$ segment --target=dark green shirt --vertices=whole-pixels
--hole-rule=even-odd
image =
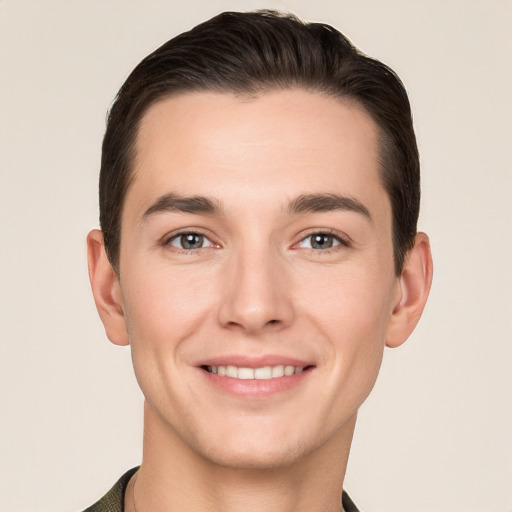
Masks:
[[[130,479],[138,469],[137,467],[130,470],[122,476],[112,488],[101,499],[91,506],[87,508],[84,512],[123,512],[124,508],[124,496],[126,488]],[[342,498],[342,503],[346,512],[359,512],[357,508],[345,491],[343,491]]]

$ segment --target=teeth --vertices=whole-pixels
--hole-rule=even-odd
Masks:
[[[257,368],[252,368],[238,367],[231,365],[221,366],[210,366],[206,369],[211,373],[244,380],[251,380],[255,379],[262,380],[267,380],[273,378],[279,378],[285,376],[289,376],[303,372],[304,368],[302,367],[295,367],[291,365],[284,365],[268,366]]]
[[[285,376],[289,376],[294,374],[295,368],[292,366],[288,366],[290,365],[286,366],[285,365],[284,372]]]
[[[284,375],[284,367],[283,365],[280,365],[272,367],[272,377],[283,377]]]
[[[238,368],[234,366],[230,365],[229,365],[227,366],[226,367],[226,373],[225,371],[226,376],[234,378],[237,378],[238,376]]]
[[[272,378],[272,368],[269,366],[265,366],[267,367],[258,368],[254,370],[254,378],[263,380]]]
[[[237,375],[231,375],[229,376],[234,376],[238,378],[238,379],[242,379],[247,380],[254,379],[255,373],[254,369],[248,368],[238,368],[238,370]]]

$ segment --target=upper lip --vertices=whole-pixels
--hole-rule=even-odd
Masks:
[[[312,362],[307,360],[281,355],[267,355],[258,356],[242,355],[232,355],[216,356],[202,360],[196,365],[200,367],[205,366],[225,366],[230,365],[238,367],[251,368],[259,368],[267,366],[287,365],[297,367],[303,367],[313,366]]]

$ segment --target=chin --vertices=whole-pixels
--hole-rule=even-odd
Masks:
[[[210,429],[204,431],[193,440],[189,439],[195,447],[195,451],[201,456],[219,466],[228,468],[239,469],[265,470],[282,468],[292,466],[319,448],[330,436],[321,429],[314,428],[310,425],[294,425],[284,421],[258,421],[253,418],[254,421],[233,421],[230,427],[226,424],[221,428],[217,429],[212,424]]]
[[[210,428],[202,430],[202,436],[197,429],[195,437],[188,439],[189,445],[201,458],[221,467],[236,469],[259,470],[270,470],[298,466],[303,462],[324,458],[326,454],[332,457],[334,452],[344,452],[350,446],[355,425],[357,413],[352,413],[343,421],[329,425],[327,420],[320,424],[302,422],[297,418],[293,421],[273,421],[269,419],[249,422],[233,420],[231,425],[210,424]]]
[[[212,449],[202,450],[201,455],[216,465],[225,468],[241,470],[241,469],[252,470],[267,470],[283,468],[293,465],[305,455],[304,450],[299,449],[299,447],[285,446],[267,446],[263,443],[256,446],[217,446]]]

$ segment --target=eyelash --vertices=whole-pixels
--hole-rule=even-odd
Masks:
[[[339,232],[332,230],[326,230],[312,231],[304,237],[296,244],[293,246],[295,247],[314,236],[326,236],[331,238],[338,243],[338,244],[326,249],[303,248],[313,254],[319,254],[326,255],[344,249],[351,247],[350,239],[346,236],[342,236]]]
[[[197,253],[200,249],[204,249],[214,247],[218,247],[208,236],[200,231],[196,230],[187,230],[174,234],[170,237],[166,237],[163,241],[163,245],[172,247],[175,250],[181,253],[186,254],[192,254]],[[211,244],[206,247],[201,247],[194,249],[187,249],[173,246],[171,242],[180,238],[187,235],[194,235],[202,237]]]
[[[207,235],[199,231],[182,231],[164,239],[162,245],[170,247],[183,254],[192,254],[196,253],[201,249],[205,249],[219,247],[219,245],[214,243]],[[308,239],[314,236],[324,236],[332,238],[338,244],[326,249],[311,248],[303,248],[313,254],[328,254],[342,249],[351,247],[348,237],[343,237],[337,232],[330,230],[322,230],[320,231],[313,231],[302,238],[298,243],[294,244],[293,248],[295,248]],[[210,245],[193,249],[186,249],[173,246],[171,242],[187,235],[196,235],[202,237],[210,243]]]

